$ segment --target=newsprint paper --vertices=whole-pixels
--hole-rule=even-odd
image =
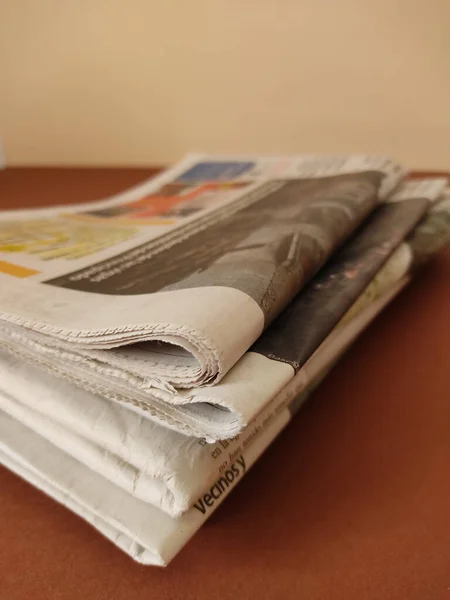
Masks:
[[[185,277],[188,287],[178,280],[163,286],[165,292],[142,290],[137,295],[144,311],[145,299],[193,290],[228,289],[246,295],[264,317],[260,330],[229,363],[220,361],[227,343],[217,344],[218,369],[213,376],[186,383],[195,358],[202,369],[202,354],[171,334],[151,341],[139,337],[148,325],[142,320],[137,329],[124,325],[112,332],[94,328],[93,299],[99,296],[105,308],[129,295],[115,288],[100,292],[76,287],[89,285],[77,275],[90,267],[86,265],[67,274],[44,273],[46,261],[77,261],[93,242],[91,227],[108,227],[95,213],[114,219],[110,233],[117,227],[127,231],[129,219],[167,219],[172,213],[176,222],[160,224],[170,233],[182,227],[197,212],[218,210],[233,202],[234,195],[218,201],[216,189],[205,183],[209,197],[206,208],[167,202],[160,191],[147,203],[138,204],[139,218],[122,199],[77,207],[89,226],[79,238],[64,234],[57,219],[80,221],[65,209],[48,211],[48,231],[37,224],[46,210],[4,214],[0,231],[3,277],[12,282],[10,298],[27,282],[29,295],[2,319],[0,339],[0,462],[87,520],[132,557],[145,564],[166,565],[238,483],[359,333],[404,287],[416,270],[450,240],[450,207],[445,179],[431,179],[400,182],[402,170],[378,159],[384,170],[369,209],[340,235],[340,222],[311,218],[307,225],[321,223],[334,240],[325,253],[296,240],[280,255],[286,258],[299,242],[306,245],[294,260],[309,256],[295,287],[291,282],[282,303],[278,297],[256,301],[256,286],[238,278],[228,279],[235,268],[222,261],[223,256]],[[280,179],[280,169],[289,184],[300,167],[323,171],[304,176],[314,195],[318,181],[326,181],[334,190],[327,201],[333,212],[343,179],[367,173],[342,166],[369,158],[303,157],[287,159],[228,160],[192,157],[161,184],[170,186],[180,178],[193,178],[194,189],[206,170],[208,177],[226,172],[225,194],[231,179],[243,177],[245,167],[261,185]],[[67,326],[56,326],[50,307],[30,302],[35,290],[53,306],[58,302],[55,289],[81,299],[73,321],[66,301]],[[251,255],[250,277],[266,273],[252,252],[265,246],[263,228],[238,241],[239,266]],[[226,305],[232,296],[223,296],[210,309],[220,321],[220,311],[232,313],[242,305]],[[205,314],[196,314],[210,324],[203,331],[206,349],[211,340],[222,341]],[[151,286],[150,278],[128,278],[140,286]],[[185,383],[171,374],[186,366]],[[78,330],[73,326],[84,318],[92,327]],[[173,264],[158,267],[167,275]],[[275,282],[283,288],[286,273]],[[282,238],[293,234],[281,226]],[[199,334],[201,322],[190,324]],[[137,315],[121,313],[123,320]],[[386,185],[394,172],[396,182]],[[345,215],[355,214],[347,205]],[[139,225],[145,230],[156,224]],[[149,369],[144,369],[148,355]]]

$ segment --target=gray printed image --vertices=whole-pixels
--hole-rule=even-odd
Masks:
[[[429,206],[428,199],[415,198],[396,203],[382,204],[358,230],[355,234],[328,262],[297,297],[291,303],[283,313],[256,341],[250,350],[264,355],[271,359],[289,363],[297,370],[301,368],[358,298],[396,248],[415,227],[422,218]],[[417,233],[410,238],[419,242]],[[427,240],[421,246],[427,247]]]
[[[91,276],[92,268],[69,274],[45,283],[71,289],[104,294],[129,295],[208,286],[227,286],[243,291],[255,300],[263,310],[267,324],[279,313],[312,275],[321,267],[337,246],[341,244],[373,210],[378,202],[378,191],[382,176],[378,171],[310,179],[299,179],[276,182],[276,188],[232,214],[218,219],[202,230],[178,229],[176,241],[165,245],[164,236],[141,247],[139,260],[134,260],[136,249],[117,255],[112,264],[126,265],[126,269],[111,269],[112,260],[103,262],[105,274],[101,277],[102,263],[96,265],[95,277]]]

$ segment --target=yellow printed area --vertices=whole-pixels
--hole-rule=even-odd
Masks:
[[[59,259],[72,260],[92,255],[102,250],[123,242],[135,236],[136,229],[122,226],[106,226],[100,223],[82,222],[60,218],[50,218],[46,219],[7,221],[0,223],[0,253],[33,255],[44,261]]]
[[[4,261],[0,261],[0,273],[11,275],[20,278],[25,278],[39,273],[39,271]]]

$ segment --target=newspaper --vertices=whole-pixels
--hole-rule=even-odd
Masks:
[[[447,198],[432,207],[406,240],[392,253],[369,285],[289,383],[260,416],[261,421],[254,421],[237,439],[210,445],[198,440],[192,440],[167,429],[160,428],[161,438],[154,437],[157,426],[148,421],[150,437],[142,440],[155,463],[162,435],[171,440],[167,448],[179,457],[170,465],[173,478],[179,481],[197,478],[200,483],[194,494],[192,486],[188,508],[182,516],[173,517],[126,490],[119,478],[109,478],[107,473],[95,470],[71,444],[70,436],[83,438],[73,414],[64,425],[70,440],[65,451],[59,447],[57,439],[50,441],[53,422],[45,417],[45,410],[36,404],[19,413],[10,408],[24,401],[13,381],[20,383],[28,367],[28,394],[31,384],[37,383],[36,396],[43,392],[39,378],[46,375],[33,373],[33,367],[24,364],[25,372],[13,371],[11,382],[0,391],[0,457],[4,464],[84,518],[131,556],[144,564],[164,565],[169,562],[242,478],[264,450],[286,425],[314,387],[358,334],[403,287],[416,267],[432,255],[426,240],[432,240],[434,252],[450,240],[450,205]],[[113,418],[101,413],[88,414],[83,411],[90,402],[83,406],[82,421],[95,423],[94,431],[98,441],[104,442],[102,430],[105,423],[109,426],[115,418],[120,428],[111,430],[113,438],[117,432],[129,435],[121,450],[130,449],[129,457],[122,455],[116,466],[119,473],[136,449],[132,442],[136,436],[145,434],[129,428],[124,415],[138,417],[121,405]],[[10,355],[1,355],[3,362],[14,366]],[[185,458],[190,454],[194,467],[189,470]],[[177,459],[182,468],[177,470]],[[222,451],[213,457],[218,448]],[[215,470],[210,468],[215,460]],[[159,464],[159,471],[166,465]]]
[[[357,299],[334,326],[335,318],[329,320],[333,331],[318,343],[318,350],[297,369],[297,373],[239,436],[213,444],[170,431],[140,416],[125,407],[80,389],[62,379],[58,380],[11,355],[0,352],[2,409],[56,446],[135,497],[151,504],[176,517],[189,509],[205,488],[210,488],[236,456],[259,436],[273,415],[304,390],[310,390],[313,382],[335,355],[341,351],[366,320],[366,309],[378,311],[376,302],[403,281],[408,274],[430,254],[426,239],[431,236],[435,251],[450,237],[450,212],[445,212],[446,201],[437,204],[415,228],[413,235],[395,249],[367,286],[367,268],[359,276],[359,292]],[[366,244],[376,256],[381,242],[392,235],[392,229],[375,217],[364,229]],[[326,300],[320,307],[316,302],[318,329],[320,333],[322,316],[329,313],[330,300]],[[338,274],[350,268],[349,253],[341,251],[341,269],[334,264],[333,273]],[[360,239],[358,235],[352,242],[355,256],[358,250],[360,264],[367,263]],[[353,277],[341,286],[340,295],[347,299],[355,286]],[[380,223],[386,228],[383,236],[378,242],[375,234],[380,232]],[[286,361],[292,350],[288,344],[284,349]],[[333,308],[335,315],[340,305],[335,298]],[[434,235],[441,231],[439,247]],[[396,219],[396,230],[404,221]],[[307,335],[304,342],[311,348],[310,341]],[[318,275],[325,281],[330,277]],[[282,327],[279,334],[286,335]],[[415,247],[423,251],[411,251]]]
[[[148,360],[139,362],[135,353],[141,351],[134,346],[120,349],[120,357],[105,350],[84,350],[81,355],[68,346],[42,344],[41,336],[12,324],[0,325],[0,340],[5,348],[38,365],[110,400],[118,401],[131,407],[144,418],[152,418],[184,433],[212,441],[236,436],[290,381],[372,279],[390,255],[444,189],[446,182],[443,178],[404,183],[392,197],[392,202],[381,204],[349,243],[340,250],[283,313],[215,386],[201,386],[185,389],[168,388],[168,381],[160,382],[160,387],[155,390],[155,380],[147,381]],[[125,354],[129,360],[129,370],[123,371]]]
[[[0,214],[0,283],[4,289],[0,303],[0,343],[84,387],[118,401],[133,403],[150,417],[186,432],[206,432],[211,410],[197,407],[186,417],[183,408],[193,401],[189,389],[217,384],[338,247],[397,185],[405,171],[393,161],[371,156],[227,157],[192,156],[159,177],[110,200],[76,206],[29,211],[11,211]]]

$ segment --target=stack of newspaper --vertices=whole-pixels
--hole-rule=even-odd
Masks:
[[[445,179],[407,179],[403,167],[385,158],[366,156],[303,156],[289,157],[231,157],[191,156],[159,177],[106,201],[38,210],[2,212],[0,218],[0,462],[85,519],[136,560],[145,564],[166,565],[219,505],[289,421],[297,409],[352,341],[402,288],[425,261],[450,239],[450,202]]]

